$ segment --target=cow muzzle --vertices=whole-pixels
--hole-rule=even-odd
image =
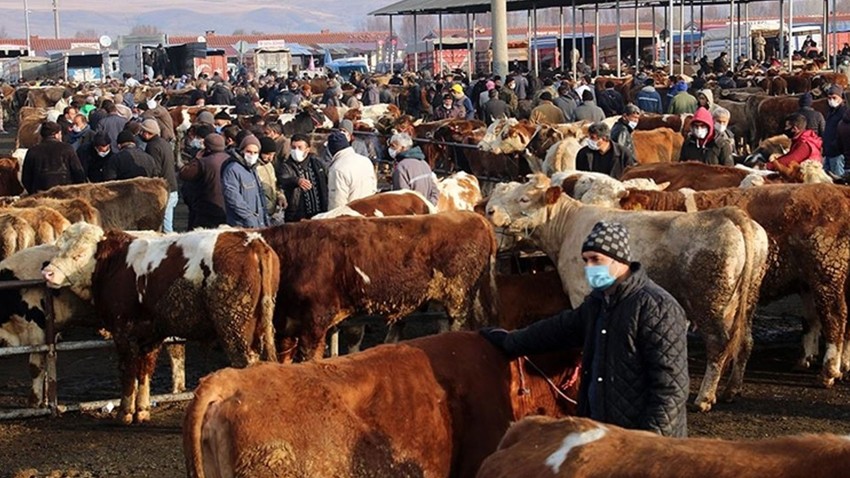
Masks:
[[[53,288],[60,288],[67,281],[67,276],[63,273],[59,269],[52,265],[46,265],[42,270],[42,275],[46,282],[48,287]]]

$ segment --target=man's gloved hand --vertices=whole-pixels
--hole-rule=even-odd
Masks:
[[[497,348],[504,351],[504,343],[509,333],[507,330],[499,328],[493,327],[486,327],[479,330],[479,334],[486,339]]]

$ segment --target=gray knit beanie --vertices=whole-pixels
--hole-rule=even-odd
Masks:
[[[628,231],[622,224],[604,221],[600,221],[595,224],[591,232],[582,245],[582,252],[590,251],[594,251],[612,258],[622,263],[627,264],[631,262],[630,256],[629,237]]]

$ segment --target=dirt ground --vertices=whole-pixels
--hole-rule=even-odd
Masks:
[[[0,477],[110,477],[114,476],[167,478],[185,476],[181,440],[181,423],[186,403],[160,404],[153,410],[151,423],[139,426],[120,426],[107,414],[68,413],[57,418],[40,418],[0,422]],[[850,387],[842,381],[829,391],[816,386],[817,371],[791,371],[799,349],[801,331],[800,304],[796,297],[759,309],[755,330],[756,346],[746,374],[744,395],[735,402],[718,404],[709,414],[689,413],[690,436],[730,438],[759,438],[807,432],[850,433]],[[118,396],[118,382],[113,350],[64,352],[59,358],[59,398],[62,403],[109,399]],[[30,386],[25,357],[0,358],[0,410],[23,406]],[[227,365],[222,354],[189,343],[187,362],[187,385],[194,388],[200,376]],[[698,388],[705,365],[699,340],[691,340],[690,362],[692,399]],[[166,393],[170,388],[170,375],[166,361],[162,356],[152,385],[154,393]],[[94,331],[80,330],[69,333],[64,340],[88,339],[94,336]],[[382,327],[374,327],[368,338],[373,345],[383,334]],[[8,151],[10,136],[0,137],[0,151]],[[409,327],[411,334],[428,332],[427,327]],[[185,220],[179,213],[176,221]]]

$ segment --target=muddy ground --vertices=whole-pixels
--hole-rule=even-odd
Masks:
[[[120,426],[106,413],[69,413],[56,418],[39,418],[0,422],[0,478],[41,476],[98,477],[115,476],[169,478],[185,476],[181,444],[181,424],[185,403],[159,405],[154,409],[151,423],[139,426]],[[734,438],[758,438],[806,432],[850,433],[850,386],[840,382],[830,391],[816,386],[816,371],[792,371],[799,348],[801,331],[800,304],[796,297],[759,309],[755,330],[756,346],[747,371],[744,396],[732,404],[721,403],[709,414],[689,413],[689,427],[691,436]],[[110,350],[61,353],[59,357],[59,398],[62,403],[109,399],[119,395],[114,352]],[[0,358],[0,410],[23,406],[30,386],[25,357]],[[187,362],[187,385],[193,388],[201,376],[227,364],[221,352],[189,344]],[[694,337],[691,342],[690,364],[692,399],[701,380],[705,364],[699,340]],[[162,355],[153,386],[153,393],[167,393],[170,389],[170,375],[167,362]],[[95,337],[94,331],[78,330],[66,334],[65,340],[81,340]],[[374,345],[383,335],[383,328],[372,327],[367,341]],[[428,333],[429,326],[408,327],[410,334]],[[0,151],[8,150],[10,136],[0,137]],[[177,221],[185,220],[183,214],[178,213]]]

